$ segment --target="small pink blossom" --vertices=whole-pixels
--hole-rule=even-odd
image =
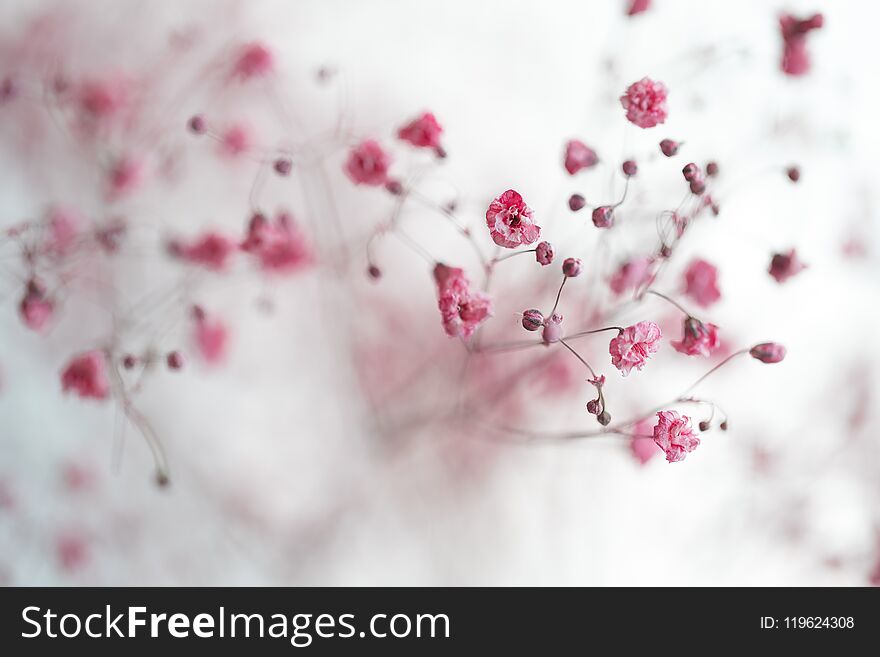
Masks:
[[[274,57],[272,51],[268,49],[265,45],[255,42],[244,46],[240,52],[233,68],[233,74],[242,79],[248,79],[267,76],[274,69]]]
[[[122,113],[129,106],[131,92],[129,82],[121,77],[111,77],[113,78],[87,80],[81,83],[76,91],[76,99],[83,116],[90,121],[106,121]]]
[[[252,141],[251,133],[245,125],[241,124],[235,124],[228,127],[220,136],[220,148],[222,153],[227,156],[233,158],[238,157],[250,149]]]
[[[708,307],[720,299],[721,295],[718,285],[718,271],[716,267],[704,259],[695,259],[688,267],[684,274],[685,292],[694,302],[703,307]]]
[[[64,392],[72,391],[82,398],[104,399],[108,397],[110,389],[109,382],[107,378],[105,358],[101,351],[91,351],[79,355],[73,358],[62,371],[61,378],[62,388]]]
[[[721,346],[716,324],[704,323],[689,316],[683,323],[683,338],[679,341],[671,341],[672,346],[675,350],[686,355],[708,357]]]
[[[443,129],[437,121],[433,113],[427,112],[419,116],[400,128],[397,134],[400,139],[407,142],[416,147],[437,149],[440,148],[440,139]]]
[[[312,248],[291,215],[281,211],[276,217],[274,222],[270,222],[263,214],[255,214],[249,222],[245,238],[239,247],[244,251],[256,257],[264,271],[282,274],[299,270],[313,262]]]
[[[582,169],[594,167],[600,161],[595,151],[578,139],[573,139],[567,142],[566,147],[564,161],[564,166],[567,172],[572,176]]]
[[[779,283],[783,283],[806,268],[806,265],[801,262],[798,258],[795,250],[792,249],[786,253],[778,253],[773,255],[768,271],[771,276]]]
[[[633,428],[633,433],[629,444],[630,452],[640,465],[644,465],[650,460],[659,454],[652,439],[653,428],[649,419],[645,419],[637,423]]]
[[[633,16],[637,15],[646,11],[650,8],[651,4],[651,0],[629,0],[629,5],[626,13],[629,16]]]
[[[47,218],[47,234],[45,244],[46,250],[56,256],[63,256],[71,250],[79,233],[82,220],[80,216],[71,210],[60,208],[51,208]]]
[[[562,266],[562,270],[564,275],[571,278],[579,276],[583,271],[583,262],[578,258],[573,258],[572,257],[564,259]]]
[[[626,116],[629,121],[641,128],[650,128],[665,122],[668,114],[666,105],[667,89],[661,82],[656,82],[646,77],[629,86],[624,94],[620,99],[621,104],[626,111]]]
[[[752,347],[749,352],[752,357],[764,363],[773,364],[781,362],[786,357],[786,349],[783,345],[776,343],[769,342],[758,344]]]
[[[78,534],[70,533],[65,533],[58,537],[55,545],[58,562],[62,569],[68,572],[73,572],[82,568],[88,560],[88,546],[84,538]]]
[[[521,245],[534,243],[540,237],[540,227],[535,224],[532,219],[532,210],[528,207],[519,193],[513,190],[507,190],[493,200],[486,212],[486,222],[493,240],[497,245],[507,248],[514,248]]]
[[[807,50],[807,35],[810,31],[824,27],[824,16],[818,13],[806,19],[798,19],[789,14],[782,15],[779,21],[781,34],[783,41],[783,53],[781,68],[784,73],[791,76],[798,76],[806,74],[809,70],[811,65],[809,54]]]
[[[391,158],[376,140],[368,139],[355,146],[350,152],[344,167],[347,174],[354,183],[372,186],[382,186],[388,181],[388,172],[391,162]]]
[[[438,306],[441,312],[443,327],[448,337],[469,338],[479,325],[492,315],[492,304],[488,295],[470,290],[470,285],[462,269],[451,267],[438,263],[433,272],[438,291]]]
[[[612,364],[619,369],[624,376],[628,375],[633,368],[641,370],[649,357],[659,349],[659,342],[662,334],[660,328],[655,322],[643,321],[626,328],[610,341],[609,348]]]
[[[145,175],[144,163],[139,159],[127,155],[115,160],[108,172],[108,197],[113,201],[129,195],[137,189],[143,182]]]
[[[175,242],[172,246],[172,252],[185,261],[191,264],[199,265],[211,270],[218,271],[224,270],[236,248],[236,244],[230,239],[216,232],[207,232],[190,243],[183,243]]]
[[[654,259],[650,257],[636,257],[623,263],[613,275],[609,282],[609,287],[615,295],[620,295],[630,290],[635,290],[649,283],[653,277],[653,271]]]
[[[543,266],[551,264],[554,258],[554,250],[552,246],[549,242],[543,241],[536,246],[536,261]]]
[[[194,334],[195,342],[199,353],[207,363],[216,364],[222,361],[226,355],[229,337],[229,333],[225,324],[219,318],[211,318],[203,314],[197,316]]]
[[[675,411],[659,411],[657,415],[658,421],[653,430],[653,438],[655,443],[665,452],[667,461],[671,463],[684,460],[686,454],[695,450],[700,443],[699,437],[694,433],[688,416],[681,416]]]
[[[44,285],[35,279],[31,279],[27,284],[25,293],[19,305],[19,311],[22,319],[27,327],[34,331],[40,331],[45,328],[54,313],[54,305],[48,297]]]

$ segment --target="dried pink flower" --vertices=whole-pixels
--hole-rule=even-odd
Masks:
[[[695,450],[700,443],[699,437],[694,433],[688,416],[681,416],[675,411],[659,411],[657,415],[658,421],[653,430],[653,438],[655,443],[665,452],[667,461],[671,463],[684,460],[686,454]]]
[[[592,223],[598,228],[609,228],[613,225],[614,219],[614,208],[611,206],[601,206],[594,209],[592,213]]]
[[[806,19],[798,19],[789,14],[782,15],[779,21],[781,34],[783,41],[783,53],[781,68],[784,73],[791,76],[798,76],[806,74],[809,70],[811,64],[807,47],[806,37],[810,31],[824,27],[824,16],[818,13]]]
[[[264,271],[272,273],[282,274],[295,272],[313,263],[312,250],[305,236],[295,222],[292,216],[285,212],[279,212],[276,216],[275,221],[270,223],[263,214],[256,213],[249,222],[245,238],[239,247],[244,251],[256,257]]]
[[[716,267],[704,259],[696,259],[690,263],[684,274],[685,292],[694,302],[703,307],[708,307],[720,299],[721,295],[718,285],[718,271]]]
[[[660,328],[655,322],[643,321],[626,328],[610,341],[609,348],[612,364],[619,369],[624,376],[628,375],[633,368],[641,370],[649,357],[659,349],[659,341],[662,335]]]
[[[534,243],[540,237],[540,227],[533,222],[532,217],[533,212],[526,204],[520,194],[513,190],[507,190],[493,200],[486,212],[486,220],[492,239],[497,245],[507,248],[514,248],[521,245]]]
[[[620,99],[621,104],[626,111],[626,116],[629,121],[641,128],[651,128],[666,121],[668,113],[666,104],[667,96],[667,88],[660,82],[656,82],[646,77],[629,86],[624,94]]]
[[[103,352],[95,350],[81,354],[73,358],[66,366],[62,372],[61,377],[62,388],[64,392],[72,391],[82,398],[104,399],[108,397],[110,389],[109,382],[107,378],[105,358]]]
[[[350,152],[344,167],[347,174],[354,183],[372,186],[380,186],[385,184],[388,179],[388,172],[391,162],[391,158],[376,140],[368,139],[355,146]]]
[[[758,344],[752,347],[749,352],[752,357],[764,363],[773,364],[781,362],[786,357],[786,349],[783,345],[776,343],[769,342]]]
[[[662,140],[659,144],[661,152],[667,157],[671,157],[677,154],[680,144],[673,140],[667,138]]]
[[[690,316],[683,322],[683,336],[681,340],[671,342],[674,349],[679,352],[687,355],[709,357],[721,344],[716,325],[709,323],[704,323]]]
[[[427,112],[414,119],[399,129],[397,135],[400,139],[407,142],[416,147],[437,149],[441,147],[440,143],[440,139],[443,129],[436,119],[433,113]]]
[[[567,142],[564,159],[564,166],[567,172],[572,176],[582,169],[594,167],[600,161],[595,151],[578,139],[573,139]]]
[[[235,158],[241,155],[250,149],[252,140],[250,130],[243,124],[234,124],[226,129],[220,136],[220,146],[222,153],[229,157]]]
[[[490,317],[492,313],[491,301],[488,295],[470,290],[470,285],[462,269],[451,267],[438,263],[433,271],[438,290],[438,306],[441,312],[442,323],[447,336],[466,338],[470,337],[481,323]]]
[[[629,0],[629,5],[626,12],[627,16],[634,16],[643,13],[649,9],[651,5],[651,0]]]
[[[583,262],[578,258],[573,258],[571,257],[564,260],[562,266],[562,270],[565,276],[571,278],[576,277],[582,273],[583,269]]]
[[[637,163],[633,160],[627,160],[622,163],[622,171],[625,176],[630,177],[637,175],[638,168]]]
[[[791,249],[786,253],[777,253],[772,256],[768,272],[779,284],[783,283],[806,268],[806,265],[798,259],[795,249]]]
[[[71,250],[75,243],[83,220],[78,214],[71,210],[63,208],[53,208],[48,212],[47,223],[48,233],[46,237],[45,246],[46,250],[56,256],[63,256]]]
[[[580,194],[575,193],[570,196],[568,201],[568,205],[571,211],[578,212],[586,206],[586,201],[585,197]]]
[[[552,246],[549,242],[543,241],[536,246],[536,261],[543,266],[551,264],[554,257],[554,251]]]

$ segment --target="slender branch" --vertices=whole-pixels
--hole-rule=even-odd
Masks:
[[[562,283],[559,288],[553,308],[548,316],[552,316],[555,312],[558,306],[560,299],[562,291],[568,278],[568,277],[564,275]]]
[[[562,339],[558,341],[567,349],[584,365],[585,365],[590,372],[593,378],[596,379],[597,375],[591,366],[584,358],[579,355],[577,351],[570,346]]]

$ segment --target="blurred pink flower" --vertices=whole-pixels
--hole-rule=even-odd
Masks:
[[[599,160],[595,151],[581,141],[576,139],[572,139],[567,142],[565,151],[564,166],[567,172],[572,175],[585,168],[590,168],[596,165]]]
[[[772,256],[768,272],[779,284],[783,283],[806,268],[806,265],[799,260],[795,250],[792,249],[786,253],[777,253]]]
[[[64,392],[72,391],[82,398],[105,399],[109,396],[109,383],[107,378],[105,358],[101,351],[91,351],[79,355],[73,358],[62,371],[61,378],[62,388]]]
[[[265,76],[272,72],[274,65],[274,57],[272,52],[265,45],[255,42],[244,46],[240,52],[233,69],[234,74],[242,79],[248,79]]]
[[[426,112],[411,121],[398,130],[398,137],[416,147],[425,148],[432,148],[436,149],[440,147],[440,135],[444,131],[432,113]]]
[[[654,263],[654,259],[650,257],[637,257],[624,262],[618,269],[611,278],[609,282],[609,287],[615,294],[620,295],[630,290],[637,289],[643,285],[649,283],[653,276],[652,268]]]
[[[202,314],[196,318],[195,340],[199,353],[207,363],[216,364],[222,361],[226,354],[229,335],[226,325],[219,318],[210,318]]]
[[[348,176],[354,183],[375,186],[384,185],[388,179],[388,172],[391,162],[391,158],[376,140],[368,139],[355,146],[350,152],[344,168]]]
[[[721,295],[718,285],[718,271],[716,267],[704,259],[695,259],[688,267],[684,274],[685,292],[694,302],[703,307],[708,307],[720,299]]]
[[[19,304],[19,311],[22,319],[27,327],[34,331],[41,331],[52,317],[54,310],[54,303],[47,297],[45,287],[35,279],[28,281],[24,295]]]
[[[806,74],[809,70],[811,65],[806,38],[810,31],[824,27],[824,16],[818,13],[806,19],[800,20],[789,14],[783,14],[779,21],[781,34],[783,41],[783,53],[781,68],[784,73],[791,76],[798,76]]]
[[[225,269],[237,245],[230,239],[216,232],[209,231],[189,243],[173,243],[172,252],[188,263],[199,265],[211,270],[218,271]]]
[[[633,456],[641,465],[645,465],[649,461],[660,453],[652,439],[653,428],[649,419],[643,419],[633,426],[633,433],[629,445],[630,451]]]
[[[621,104],[626,111],[626,116],[629,121],[641,128],[650,128],[665,122],[668,113],[666,104],[667,90],[663,83],[654,81],[646,77],[629,86],[624,94],[620,99]]]
[[[754,358],[762,362],[769,364],[774,364],[782,361],[785,357],[786,353],[786,349],[783,345],[776,343],[769,342],[755,345],[750,350],[750,355]]]
[[[490,298],[483,293],[471,291],[469,283],[461,268],[452,268],[438,262],[434,269],[434,276],[438,291],[438,305],[441,312],[443,326],[446,333],[449,337],[458,337],[467,338],[471,336],[478,326],[492,314],[492,307]]]

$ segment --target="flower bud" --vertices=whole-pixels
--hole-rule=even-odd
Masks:
[[[700,431],[703,432],[708,431],[710,427],[711,426],[709,421],[703,421],[699,422],[698,426]]]
[[[395,180],[390,180],[385,183],[385,189],[393,195],[398,196],[403,193],[403,185],[399,181]]]
[[[700,174],[700,168],[694,163],[692,162],[685,165],[682,170],[682,173],[686,181],[690,182],[694,180],[699,178]]]
[[[659,144],[661,152],[667,157],[671,157],[677,154],[680,144],[674,140],[668,139],[663,139]]]
[[[614,218],[613,213],[613,208],[610,206],[601,206],[594,209],[592,215],[592,220],[595,226],[599,228],[608,228],[612,226]]]
[[[638,170],[637,163],[633,160],[628,160],[623,162],[622,166],[622,170],[625,176],[630,177],[635,176]]]
[[[728,423],[727,420],[724,420],[724,421],[720,423],[719,428],[723,431],[727,431],[728,427]]]
[[[696,195],[701,195],[705,190],[705,183],[701,178],[697,178],[690,181],[689,186],[691,192]]]
[[[182,354],[178,351],[173,351],[168,353],[166,357],[166,361],[168,368],[175,371],[181,369],[184,364],[184,360]]]
[[[561,328],[561,323],[563,319],[562,314],[554,313],[551,317],[545,320],[544,327],[542,334],[542,338],[545,344],[550,344],[559,341],[562,333]]]
[[[607,426],[611,421],[611,417],[609,413],[604,409],[597,417],[598,422],[603,426]]]
[[[188,127],[191,132],[199,135],[204,134],[207,130],[207,123],[202,115],[195,115],[191,117],[188,123]]]
[[[279,157],[274,161],[273,166],[276,173],[281,176],[288,176],[292,169],[292,162],[289,158],[285,157]]]
[[[572,194],[568,200],[568,204],[571,211],[576,212],[582,209],[586,204],[586,199],[582,195],[578,194]]]
[[[767,343],[761,343],[754,346],[750,349],[749,354],[754,358],[764,363],[771,364],[781,362],[784,358],[786,354],[786,350],[783,345],[776,343],[769,342]]]
[[[719,167],[717,163],[713,161],[711,161],[706,164],[705,170],[707,175],[711,177],[717,176],[719,172]]]
[[[577,258],[570,258],[563,260],[562,271],[566,277],[576,277],[582,273],[583,269],[583,264],[581,260]]]
[[[588,402],[586,408],[589,413],[595,415],[599,415],[600,411],[599,399],[594,399],[589,401]]]
[[[377,280],[382,277],[382,273],[379,267],[371,264],[368,268],[368,274],[372,279]]]
[[[553,261],[554,255],[554,251],[552,246],[549,242],[543,241],[538,244],[536,248],[536,260],[543,266],[549,265]]]
[[[800,169],[796,166],[791,166],[787,168],[786,173],[787,177],[789,178],[791,182],[796,183],[799,181],[801,174]]]
[[[127,370],[131,370],[136,366],[137,362],[137,358],[132,354],[128,354],[123,357],[122,363],[123,367]]]
[[[522,326],[529,331],[535,331],[541,328],[544,324],[544,317],[540,310],[536,309],[528,309],[523,312],[522,317]]]

